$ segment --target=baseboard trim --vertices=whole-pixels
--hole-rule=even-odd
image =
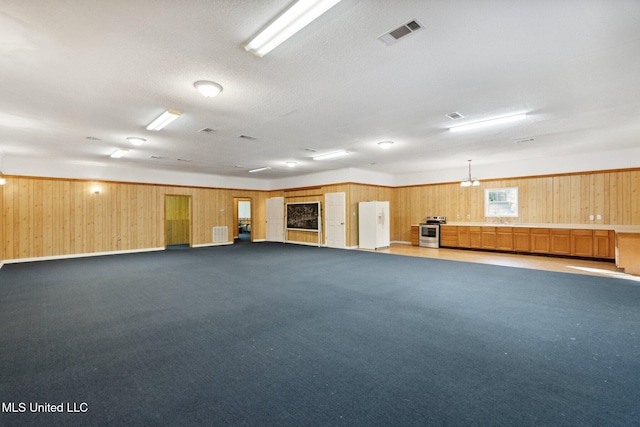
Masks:
[[[3,264],[12,264],[32,262],[67,259],[91,257],[123,254],[162,251],[166,249],[163,247],[159,247],[155,248],[151,248],[127,250],[118,251],[98,252],[75,254],[67,254],[63,255],[49,256],[26,258],[21,258],[5,260],[4,259]]]
[[[392,244],[396,244],[411,245],[411,242],[409,241],[393,241],[389,242]]]
[[[218,246],[231,245],[234,243],[232,242],[223,242],[219,243],[214,243],[200,244],[196,244],[192,245],[193,248],[200,247],[209,247]]]
[[[316,243],[304,242],[286,240],[284,243],[291,244],[304,245],[308,246],[321,247],[325,247],[327,246],[322,244],[320,245]]]

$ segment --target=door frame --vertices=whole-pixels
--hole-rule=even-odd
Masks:
[[[250,242],[254,242],[254,205],[252,197],[242,196],[233,196],[234,216],[234,231],[233,235],[235,241],[236,232],[239,238],[239,233],[237,225],[239,220],[239,213],[238,202],[243,201],[247,201],[250,203],[251,227],[250,238]]]

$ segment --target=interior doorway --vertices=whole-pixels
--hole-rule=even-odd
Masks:
[[[252,202],[251,198],[243,197],[234,198],[234,215],[237,226],[234,230],[234,241],[246,242],[250,242],[253,240],[252,225]]]
[[[172,248],[191,247],[192,243],[191,208],[191,196],[175,195],[165,195],[165,246],[167,249]]]

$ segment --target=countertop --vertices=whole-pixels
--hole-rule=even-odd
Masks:
[[[640,225],[625,225],[603,224],[560,224],[538,223],[525,223],[507,222],[503,223],[493,222],[448,222],[443,225],[458,226],[484,226],[507,227],[540,228],[573,229],[611,230],[618,232],[633,233],[640,233]]]

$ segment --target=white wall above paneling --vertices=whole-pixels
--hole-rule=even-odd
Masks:
[[[7,175],[95,180],[160,184],[267,191],[345,183],[357,183],[392,187],[453,182],[460,181],[468,175],[468,163],[462,160],[459,167],[406,174],[391,174],[355,168],[347,168],[277,179],[258,179],[131,167],[111,165],[107,162],[97,162],[66,160],[51,160],[39,158],[0,155],[0,171]],[[622,169],[636,168],[640,167],[640,147],[623,150],[610,150],[597,153],[578,153],[568,156],[524,158],[507,162],[492,162],[486,159],[472,160],[472,175],[481,180]]]
[[[255,190],[269,190],[269,181],[249,178],[245,178],[176,171],[159,170],[147,168],[138,168],[108,165],[108,162],[98,162],[63,160],[51,160],[38,158],[7,156],[4,161],[5,169],[4,173],[9,175],[96,180],[109,181],[179,185],[199,187],[221,188]]]

